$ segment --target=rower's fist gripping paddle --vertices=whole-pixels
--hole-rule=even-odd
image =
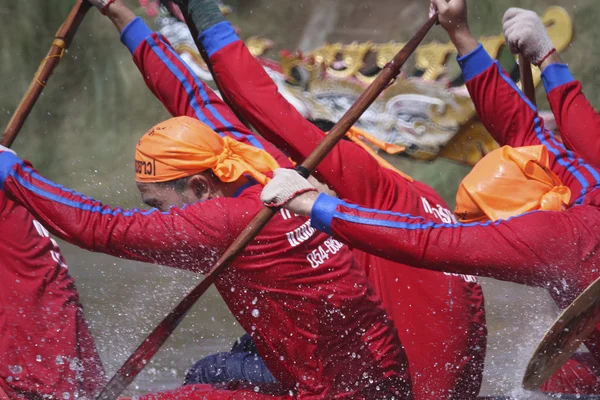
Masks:
[[[47,55],[42,61],[27,91],[5,129],[4,134],[0,143],[5,146],[10,147],[40,95],[54,69],[59,63],[69,46],[84,17],[91,7],[87,0],[77,0],[68,16],[57,32],[51,47]]]
[[[215,281],[219,276],[258,234],[261,230],[277,212],[277,208],[269,208],[265,207],[257,215],[220,258],[202,282],[190,292],[144,341],[142,344],[117,372],[96,400],[115,400],[135,378],[157,352],[195,303]],[[437,12],[427,21],[394,58],[380,73],[318,146],[297,170],[303,176],[307,178],[361,116],[393,80],[398,76],[403,65],[409,57],[415,50],[437,20]]]
[[[595,329],[600,320],[600,277],[586,289],[569,307],[565,309],[542,339],[528,364],[522,384],[525,389],[534,390],[538,388],[557,372],[561,367],[577,350],[581,344]]]

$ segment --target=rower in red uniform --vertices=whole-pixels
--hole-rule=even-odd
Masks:
[[[520,50],[536,58],[538,52],[542,55],[539,67],[542,72],[542,81],[562,139],[567,149],[573,150],[586,162],[595,167],[600,169],[600,116],[596,112],[583,93],[581,83],[575,80],[568,68],[554,48],[545,28],[537,14],[531,11],[514,8],[505,13],[504,22],[507,41],[515,46],[520,45]],[[539,48],[540,43],[544,43],[545,47],[542,51]]]
[[[354,255],[364,267],[394,322],[408,356],[415,399],[469,399],[477,397],[481,384],[487,334],[482,290],[474,277],[422,271],[356,250]],[[215,76],[224,95],[244,118],[266,138],[299,162],[309,155],[324,136],[323,132],[303,118],[278,92],[275,84],[237,36],[229,23],[225,21],[213,0],[189,0],[187,12],[194,21],[210,58]],[[377,160],[363,149],[350,141],[342,141],[320,165],[316,175],[341,197],[376,208],[415,214],[435,223],[452,222],[454,217],[442,198],[432,188],[401,173],[388,164]],[[318,253],[313,255],[312,261],[316,267],[324,261]]]
[[[144,202],[157,208],[145,211],[112,208],[43,178],[26,162],[6,151],[0,153],[0,185],[7,196],[30,211],[46,227],[60,237],[80,247],[121,257],[205,273],[263,207],[259,195],[273,170],[280,166],[291,167],[291,162],[270,144],[247,130],[220,99],[198,80],[160,34],[154,33],[118,0],[102,7],[122,33],[123,40],[130,49],[150,88],[173,114],[181,116],[156,125],[143,136],[137,145],[135,160],[136,180]],[[348,247],[311,228],[308,219],[281,210],[215,284],[226,303],[243,328],[252,335],[259,353],[272,373],[285,388],[284,397],[307,399],[327,398],[350,399],[412,398],[407,362],[402,346],[381,302]],[[207,399],[233,398],[237,392],[218,390],[204,386],[190,386],[172,394],[184,393],[192,398]],[[239,391],[240,398],[272,398],[251,389]],[[314,251],[323,255],[323,263],[315,267],[309,260]]]
[[[566,149],[570,149],[593,167],[600,168],[600,139],[597,134],[600,130],[600,118],[583,94],[581,83],[574,79],[568,68],[556,51],[541,19],[535,12],[518,8],[511,8],[504,15],[503,26],[507,44],[515,52],[521,52],[534,61],[541,71],[542,81],[548,95],[548,100],[554,114],[556,122]],[[544,391],[553,393],[600,394],[600,361],[592,353],[576,353],[561,369],[556,375],[543,386]]]
[[[0,191],[0,230],[2,237],[0,241],[0,333],[0,399],[28,399],[55,398],[60,399],[93,398],[105,382],[104,371],[86,322],[74,281],[68,273],[67,266],[58,246],[46,230],[27,209],[9,199]]]
[[[352,246],[392,260],[432,270],[491,277],[523,284],[547,288],[560,307],[567,307],[582,290],[600,276],[597,268],[600,252],[600,171],[581,159],[577,153],[569,151],[546,129],[534,106],[528,101],[498,64],[490,58],[468,29],[465,0],[434,0],[440,14],[440,22],[448,32],[460,55],[459,59],[472,99],[483,122],[494,137],[503,147],[484,158],[462,184],[457,197],[457,215],[464,223],[434,223],[416,215],[368,209],[322,195],[317,200],[312,192],[296,197],[287,208],[302,215],[311,214],[311,225]],[[585,362],[568,365],[545,386],[544,390],[580,394],[600,394],[600,382],[593,370],[600,359],[600,329],[585,343],[596,361],[586,369]],[[278,203],[294,197],[292,188],[309,189],[296,174],[282,170],[262,194],[266,202]]]

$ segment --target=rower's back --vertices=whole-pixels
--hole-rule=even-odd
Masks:
[[[308,219],[281,210],[235,262],[232,268],[219,279],[216,285],[232,312],[246,331],[251,334],[261,355],[270,370],[285,387],[296,388],[299,398],[350,398],[355,399],[410,398],[411,387],[406,358],[395,329],[362,269],[356,262],[347,246],[312,228]],[[262,186],[256,185],[244,191],[238,198],[218,200],[231,203],[226,209],[242,209],[253,203],[257,212],[263,207],[259,197]],[[253,214],[237,215],[230,213],[227,220],[231,234],[235,236],[252,220]],[[244,202],[244,206],[235,205]]]
[[[73,280],[67,272],[67,267],[56,242],[50,238],[48,232],[27,210],[8,199],[0,191],[0,231],[2,235],[0,242],[0,273],[3,277],[0,281],[0,355],[0,388],[12,399],[93,397],[105,380],[103,368],[83,314],[83,309]]]

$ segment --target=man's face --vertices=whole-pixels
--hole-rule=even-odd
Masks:
[[[156,208],[163,212],[168,211],[170,207],[176,207],[181,208],[185,203],[182,194],[173,186],[156,183],[137,183],[138,188],[140,191],[143,202],[152,208]]]
[[[143,202],[149,206],[164,212],[168,211],[172,207],[182,208],[185,204],[190,204],[209,199],[213,197],[220,197],[223,195],[219,189],[219,185],[214,182],[207,174],[198,174],[193,176],[186,178],[177,185],[166,183],[137,183]]]

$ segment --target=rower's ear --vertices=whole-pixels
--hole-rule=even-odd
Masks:
[[[215,190],[214,184],[211,178],[202,173],[191,176],[187,181],[185,191],[189,195],[193,195],[196,201],[202,201],[211,198]]]

